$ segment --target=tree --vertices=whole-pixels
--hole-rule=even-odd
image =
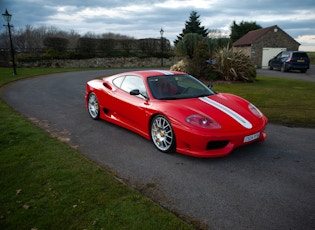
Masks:
[[[198,43],[204,38],[200,35],[195,33],[188,33],[184,35],[184,36],[178,43],[176,46],[176,52],[178,56],[187,56],[191,59],[192,59],[196,48],[198,45]]]
[[[182,32],[177,38],[174,42],[175,46],[180,40],[182,40],[185,35],[191,33],[195,33],[200,35],[203,37],[207,37],[208,33],[208,30],[203,26],[201,26],[201,23],[199,19],[200,16],[198,15],[196,11],[192,11],[190,15],[189,21],[186,21],[185,26],[185,27],[182,31]]]
[[[46,37],[43,42],[44,45],[48,48],[58,52],[65,52],[67,49],[69,42],[69,40],[65,38],[57,37]]]
[[[212,69],[210,64],[209,66],[207,60],[209,60],[210,54],[209,49],[209,45],[208,41],[205,38],[199,42],[194,52],[193,58],[191,60],[188,64],[187,69],[188,67],[188,73],[199,79],[208,79],[208,78],[211,74]]]
[[[250,31],[258,29],[259,29],[263,28],[255,22],[246,22],[242,21],[238,26],[234,20],[233,22],[230,28],[231,28],[231,31],[230,38],[233,44],[233,42],[234,42],[246,34]]]

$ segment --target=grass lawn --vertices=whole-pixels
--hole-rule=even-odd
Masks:
[[[311,64],[315,64],[315,52],[307,52],[308,55],[311,61]]]
[[[44,131],[34,125],[0,100],[0,199],[0,229],[124,229],[189,229],[203,227],[200,223],[193,221],[194,225],[189,225],[151,201],[139,192],[122,184],[115,179],[114,175],[85,158],[79,153],[65,144],[50,136]],[[223,84],[214,86],[215,91],[234,93],[247,99],[256,105],[268,117],[270,122],[294,126],[315,127],[315,108],[314,91],[315,83],[286,79],[258,76],[256,83],[240,84]],[[12,69],[0,68],[0,86],[22,78],[61,71],[73,71],[78,69],[47,69],[43,68],[33,69],[18,69],[18,76],[11,76]]]
[[[281,124],[289,126],[310,127],[315,128],[315,90],[314,92],[315,83],[289,79],[261,76],[257,76],[257,81],[253,83],[249,83],[245,84],[243,83],[227,84],[215,85],[213,89],[219,92],[224,92],[236,94],[248,100],[258,107],[268,118],[269,122]]]

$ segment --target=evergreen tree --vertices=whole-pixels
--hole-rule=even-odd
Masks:
[[[175,46],[186,34],[193,33],[195,33],[200,35],[204,37],[207,37],[208,33],[208,30],[203,26],[201,26],[201,23],[199,19],[200,16],[198,15],[196,11],[192,11],[190,15],[189,20],[185,22],[185,27],[174,42]]]
[[[258,29],[259,29],[263,28],[255,22],[246,22],[242,21],[238,26],[234,20],[233,23],[230,28],[231,28],[231,31],[230,38],[233,44],[233,42],[234,42],[246,34],[250,31]]]

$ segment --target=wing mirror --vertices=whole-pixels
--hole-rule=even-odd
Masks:
[[[137,89],[132,90],[130,91],[130,95],[136,95],[134,96],[140,95],[140,91]]]
[[[135,89],[130,91],[130,95],[135,95],[136,96],[140,95],[146,99],[147,99],[149,98],[138,90],[140,89]]]

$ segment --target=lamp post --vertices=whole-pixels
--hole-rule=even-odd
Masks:
[[[164,31],[162,27],[160,31],[161,39],[161,65],[163,68],[163,35]]]
[[[12,15],[8,13],[7,8],[4,14],[2,14],[2,15],[4,19],[7,23],[7,25],[3,25],[8,27],[10,42],[11,53],[13,65],[13,74],[14,76],[17,75],[16,68],[15,60],[14,56],[14,52],[12,40],[11,33],[11,29],[12,25],[11,27],[10,23],[12,16]]]

